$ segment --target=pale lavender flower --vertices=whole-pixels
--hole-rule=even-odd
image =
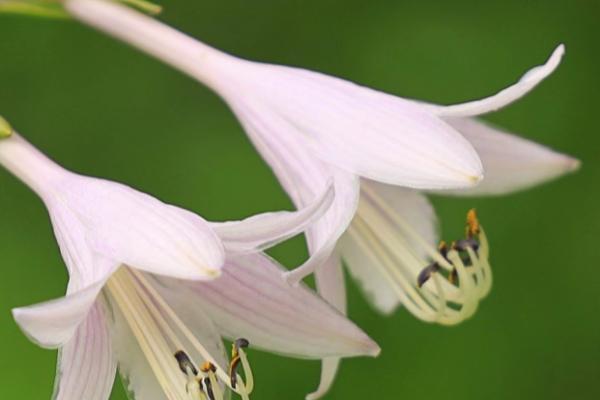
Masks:
[[[158,22],[120,6],[99,0],[69,0],[64,3],[67,11],[75,18],[135,46],[175,67],[207,85],[224,98],[241,122],[256,147],[269,164],[296,205],[301,208],[314,199],[331,179],[335,187],[335,198],[332,206],[319,221],[308,229],[307,238],[311,257],[305,264],[287,275],[289,282],[297,282],[314,271],[319,291],[334,306],[345,312],[345,291],[342,277],[341,256],[348,260],[352,273],[359,279],[378,309],[389,313],[401,303],[422,320],[454,324],[472,314],[479,300],[489,289],[491,277],[486,259],[477,259],[469,279],[459,279],[457,286],[452,274],[460,260],[449,262],[435,248],[436,232],[434,213],[426,198],[414,189],[438,190],[450,194],[502,194],[532,186],[578,168],[578,161],[537,144],[503,132],[472,118],[505,106],[523,96],[555,70],[565,50],[561,44],[546,63],[529,71],[515,84],[488,98],[451,106],[440,106],[392,96],[333,77],[302,69],[247,61],[225,54]],[[432,258],[449,270],[448,275],[434,274],[435,278],[418,287],[418,279]],[[327,359],[319,390],[309,397],[316,398],[327,390],[337,367],[337,359]],[[464,307],[454,314],[448,302],[458,302]],[[477,186],[482,177],[482,166],[487,177]],[[478,257],[488,253],[482,249]]]
[[[291,356],[319,359],[326,356],[376,355],[380,350],[373,341],[340,313],[305,287],[291,287],[281,280],[282,267],[259,250],[299,233],[329,208],[335,194],[330,186],[310,205],[297,212],[279,212],[262,214],[238,222],[210,223],[189,211],[167,204],[122,184],[71,173],[53,162],[14,132],[5,120],[0,118],[0,163],[38,194],[48,209],[58,244],[69,273],[68,293],[63,298],[13,310],[14,318],[25,333],[41,347],[60,348],[54,399],[108,400],[118,365],[133,399],[222,399],[223,390],[228,388],[246,398],[252,390],[253,377],[243,348],[249,339],[252,346]],[[222,336],[235,340],[240,337],[230,367],[222,343]],[[235,373],[237,363],[241,363],[245,373],[243,379]]]

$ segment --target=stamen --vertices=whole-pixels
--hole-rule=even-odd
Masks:
[[[245,355],[242,349],[249,347],[249,341],[243,338],[239,338],[232,344],[232,348],[231,359],[229,367],[229,372],[230,380],[232,388],[236,388],[238,384],[238,376],[237,371],[241,362],[245,370],[244,372],[248,372],[243,362],[243,359]],[[250,393],[251,388],[247,388]],[[252,374],[249,375],[252,376]]]
[[[220,400],[223,398],[220,387],[217,381],[216,375],[217,367],[213,364],[207,361],[206,361],[201,368],[202,372],[207,374],[208,376],[204,379],[204,383],[206,388],[206,392],[210,400]]]
[[[220,381],[229,387],[230,376],[213,362],[213,358],[169,305],[154,286],[147,274],[124,267],[113,275],[107,284],[107,293],[112,304],[119,310],[135,337],[148,363],[164,393],[164,397],[169,400],[180,400],[184,399],[203,400],[223,400],[223,393]],[[231,387],[232,390],[246,400],[253,387],[252,375],[242,348],[248,346],[248,340],[241,339],[236,342],[238,357],[244,367],[244,375],[248,381],[248,385],[237,375],[237,388]],[[190,354],[208,360],[198,369]],[[194,352],[192,354],[182,349],[186,347]]]
[[[417,278],[417,285],[420,289],[426,281],[427,282],[430,279],[432,275],[440,270],[440,265],[435,262],[434,262],[422,270],[419,274]]]
[[[448,247],[446,242],[442,240],[439,244],[438,246],[438,250],[442,257],[447,260]]]
[[[184,374],[188,374],[188,369],[192,371],[191,372],[195,377],[198,373],[198,371],[191,361],[189,357],[184,351],[180,350],[174,354],[174,356],[178,362],[179,366],[181,370]]]
[[[468,211],[466,217],[465,237],[453,242],[450,247],[444,242],[440,242],[438,249],[433,248],[419,232],[404,220],[403,216],[370,186],[366,184],[361,186],[361,199],[357,213],[348,231],[350,239],[385,279],[387,279],[399,300],[411,313],[425,321],[451,325],[456,324],[472,315],[481,299],[488,293],[491,286],[491,270],[487,259],[489,251],[487,240],[474,209]]]
[[[469,239],[480,234],[481,229],[479,221],[477,215],[476,211],[474,208],[467,211],[466,232],[466,237]]]
[[[456,269],[454,269],[449,273],[448,280],[451,284],[456,285],[458,282],[458,274]]]
[[[232,388],[236,388],[237,384],[237,372],[241,359],[239,355],[239,348],[237,344],[237,340],[233,343],[232,348],[231,359],[229,367],[229,374]]]
[[[213,386],[211,381],[209,377],[206,377],[202,379],[202,380],[204,387],[205,390],[209,400],[215,400],[215,396],[213,390]],[[219,385],[215,385],[215,387],[217,386]]]
[[[461,239],[456,241],[452,243],[452,248],[457,250],[460,251],[467,251],[468,248],[470,248],[477,252],[479,248],[479,244],[472,236],[471,238],[465,239]]]
[[[420,288],[430,279],[432,275],[440,270],[441,266],[437,262],[433,262],[422,270],[419,274],[417,278],[417,286]],[[447,261],[447,257],[448,249],[446,242],[442,240],[438,246],[438,250],[441,256]]]

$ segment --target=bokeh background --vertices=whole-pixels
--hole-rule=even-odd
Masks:
[[[217,47],[247,58],[305,67],[337,75],[402,96],[444,103],[458,102],[491,94],[516,80],[527,68],[543,62],[558,43],[565,42],[568,51],[559,70],[526,98],[486,118],[524,136],[576,156],[583,161],[582,171],[536,189],[501,198],[473,199],[434,198],[445,233],[452,238],[462,229],[465,210],[476,206],[491,240],[495,287],[474,318],[453,329],[422,323],[401,309],[388,319],[375,314],[349,279],[350,314],[384,349],[379,359],[353,359],[344,363],[329,399],[385,398],[422,399],[600,399],[600,299],[600,268],[598,261],[600,234],[600,133],[598,127],[600,84],[600,2],[590,0],[546,1],[346,1],[184,0],[165,2],[164,20]],[[0,113],[31,141],[69,169],[120,181],[215,220],[240,218],[258,212],[292,207],[289,201],[224,104],[208,90],[170,68],[79,24],[2,15],[0,19]],[[23,336],[12,319],[10,309],[62,295],[67,278],[42,202],[4,170],[0,170],[0,399],[45,399],[51,395],[56,353],[36,347]],[[258,381],[254,399],[299,399],[318,384],[319,362],[287,359],[254,351],[251,355]],[[307,255],[301,238],[276,249],[274,254],[287,265],[298,263]],[[121,385],[115,385],[112,400],[126,398]]]

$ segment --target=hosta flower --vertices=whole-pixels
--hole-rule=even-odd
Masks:
[[[469,230],[454,243],[437,246],[434,213],[426,198],[413,189],[452,189],[451,194],[503,194],[551,179],[577,167],[577,161],[534,143],[503,132],[472,118],[503,107],[529,92],[556,68],[564,52],[560,45],[545,64],[531,70],[515,84],[486,99],[450,106],[440,106],[392,96],[326,75],[301,69],[247,61],[225,54],[158,22],[120,6],[98,0],[67,0],[64,7],[74,17],[154,55],[210,87],[225,99],[296,205],[302,207],[315,198],[329,181],[333,180],[336,194],[333,205],[318,222],[309,228],[307,236],[311,258],[301,267],[289,273],[288,280],[296,283],[314,270],[319,292],[340,310],[345,311],[345,293],[341,271],[341,257],[346,259],[354,276],[358,278],[378,309],[389,313],[401,303],[420,319],[448,324],[459,322],[473,313],[479,300],[489,290],[491,275],[487,261],[488,247],[484,232],[472,227],[478,224],[474,212],[469,213]],[[331,382],[337,365],[336,359],[325,360],[321,387],[312,397],[322,394]],[[469,189],[482,178],[480,158],[487,178],[479,185]]]
[[[193,213],[168,204],[121,184],[75,174],[64,169],[46,157],[12,130],[5,120],[0,119],[0,163],[35,191],[47,206],[62,255],[69,272],[69,281],[66,297],[36,305],[12,310],[17,323],[30,338],[43,347],[60,349],[54,399],[107,400],[110,394],[117,364],[131,394],[135,399],[222,399],[227,388],[246,398],[252,390],[253,378],[244,349],[249,343],[256,347],[292,356],[307,357],[374,355],[380,350],[363,332],[327,303],[304,287],[291,288],[281,280],[282,268],[274,261],[257,251],[298,233],[330,206],[334,192],[328,189],[311,205],[295,213],[283,212],[263,214],[237,222],[209,223]],[[226,359],[221,336],[235,340],[231,361]]]

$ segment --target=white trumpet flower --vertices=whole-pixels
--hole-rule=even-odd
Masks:
[[[376,355],[380,350],[373,341],[340,313],[305,287],[290,287],[281,280],[282,268],[258,250],[299,233],[328,209],[335,195],[332,188],[325,190],[316,202],[297,212],[266,213],[237,222],[210,223],[190,212],[168,204],[121,184],[71,173],[49,159],[14,132],[4,119],[0,119],[0,163],[37,193],[48,208],[58,244],[69,273],[67,293],[64,298],[13,310],[14,318],[25,333],[41,347],[60,348],[54,399],[108,400],[118,365],[133,399],[198,399],[221,400],[228,389],[247,399],[253,387],[253,378],[244,349],[250,343],[258,348],[298,357],[319,359],[326,356]],[[233,358],[227,362],[221,336],[233,339],[243,337],[235,342]]]
[[[345,311],[345,291],[341,267],[341,257],[347,260],[353,275],[358,278],[378,309],[389,313],[401,302],[420,319],[449,324],[458,322],[471,315],[480,299],[489,289],[491,275],[485,257],[488,251],[484,233],[471,232],[464,248],[449,249],[444,258],[435,248],[435,216],[426,198],[414,189],[435,190],[450,194],[502,194],[526,188],[577,169],[579,161],[504,132],[471,118],[503,107],[525,95],[556,69],[564,52],[564,46],[559,46],[545,64],[531,70],[515,84],[488,98],[451,106],[434,105],[381,93],[340,79],[301,69],[247,61],[225,54],[146,16],[116,4],[100,0],[67,0],[62,4],[73,17],[149,53],[205,84],[224,98],[238,118],[254,144],[297,206],[303,207],[315,198],[326,184],[333,180],[336,195],[332,206],[321,219],[306,231],[311,258],[286,276],[290,282],[298,282],[313,271],[321,295],[341,311]],[[320,388],[309,397],[316,398],[324,393],[332,382],[338,362],[329,358],[325,363]],[[424,271],[434,272],[431,279],[418,285]],[[482,167],[487,177],[477,186],[483,176]],[[480,246],[478,254],[472,246]]]

